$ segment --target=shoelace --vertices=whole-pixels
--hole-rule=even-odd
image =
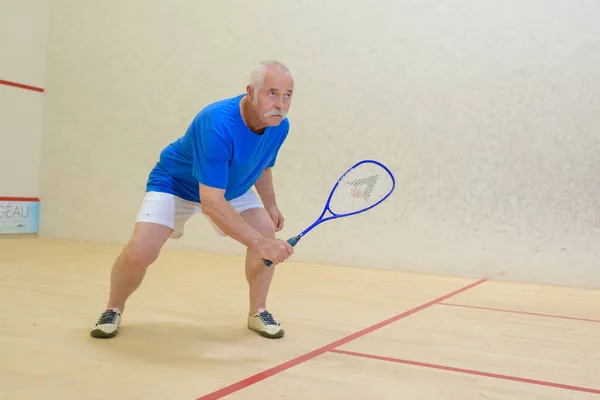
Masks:
[[[279,324],[275,321],[270,313],[266,311],[262,311],[264,312],[259,313],[259,317],[263,323],[264,323],[267,325],[277,325]]]
[[[113,311],[107,311],[103,313],[102,313],[97,323],[98,325],[109,324],[114,324],[117,318],[117,312]]]

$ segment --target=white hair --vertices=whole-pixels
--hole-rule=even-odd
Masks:
[[[285,72],[287,74],[291,75],[289,69],[282,63],[278,61],[274,60],[266,60],[268,61],[263,61],[254,67],[250,76],[248,83],[254,87],[256,94],[263,85],[264,83],[264,77],[267,69],[274,66]],[[255,95],[254,100],[254,104],[257,104],[257,98]]]

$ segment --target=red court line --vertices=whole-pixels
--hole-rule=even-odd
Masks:
[[[39,198],[27,197],[0,197],[0,201],[15,201],[34,202],[39,202]]]
[[[600,390],[589,388],[562,384],[537,380],[499,374],[453,367],[439,365],[401,359],[355,352],[333,349],[329,352],[340,354],[391,362],[429,368],[480,376],[519,382],[569,390],[596,394],[600,394]]]
[[[209,400],[218,399],[245,388],[263,380],[323,354],[351,341],[420,311],[483,283],[488,279],[481,279],[462,288],[454,291],[417,307],[357,332],[293,359],[266,370],[199,398],[196,400]]]
[[[0,79],[0,84],[3,85],[15,87],[23,89],[35,91],[40,92],[44,92],[43,88],[27,85],[22,84],[14,82],[3,80]]]
[[[600,323],[600,320],[584,318],[564,316],[560,315],[549,314],[529,312],[513,310],[485,307],[466,305],[451,303],[443,303],[439,302],[438,305],[467,308],[491,311],[528,315],[546,317],[573,320],[591,322]]]

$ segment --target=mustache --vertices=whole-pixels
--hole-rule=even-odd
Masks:
[[[264,114],[264,117],[267,118],[273,116],[281,116],[282,118],[286,118],[287,115],[285,111],[283,110],[270,110]]]

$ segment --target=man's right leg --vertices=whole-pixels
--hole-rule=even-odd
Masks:
[[[150,222],[137,222],[130,240],[116,259],[111,271],[110,282],[110,293],[106,309],[101,315],[96,324],[90,333],[92,337],[101,338],[110,338],[116,335],[119,327],[121,316],[128,298],[140,285],[145,275],[147,269],[157,258],[164,244],[173,231],[170,227]]]

